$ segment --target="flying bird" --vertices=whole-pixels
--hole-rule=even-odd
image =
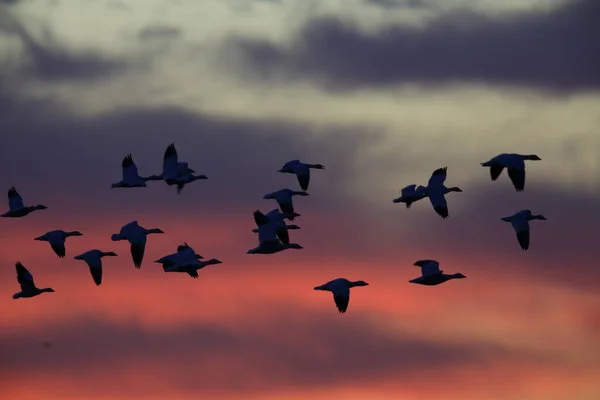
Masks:
[[[412,283],[429,286],[433,286],[438,285],[452,279],[461,279],[467,277],[461,273],[446,274],[441,270],[439,268],[439,262],[432,260],[419,260],[414,263],[415,266],[419,266],[421,269],[421,276],[417,278],[411,280],[408,282]]]
[[[289,215],[281,213],[278,209],[274,209],[265,215],[274,225],[277,237],[285,244],[289,244],[290,240],[288,230],[296,230],[301,228],[296,225],[287,225],[284,220]],[[252,230],[254,233],[258,233],[260,229],[256,228]],[[295,214],[295,216],[299,216],[299,214]]]
[[[435,170],[432,174],[426,187],[421,191],[428,196],[433,207],[437,214],[444,218],[448,218],[449,215],[447,203],[445,195],[450,192],[462,192],[461,188],[455,187],[448,188],[444,185],[447,175],[447,167],[443,167]]]
[[[64,258],[66,254],[65,242],[66,238],[73,236],[82,236],[83,234],[78,231],[73,231],[53,230],[42,235],[34,239],[38,241],[48,241],[52,249],[57,255],[60,258]]]
[[[257,210],[253,212],[255,222],[258,227],[258,233],[259,245],[255,248],[247,251],[248,254],[273,254],[288,249],[303,249],[303,247],[295,243],[282,243],[277,236],[276,228],[272,221],[260,211]]]
[[[296,175],[301,188],[304,191],[308,190],[310,179],[310,169],[324,169],[325,167],[320,164],[309,164],[303,163],[298,160],[293,160],[285,163],[283,167],[277,172],[294,174]]]
[[[31,273],[25,268],[21,262],[16,262],[15,266],[17,274],[17,280],[21,287],[21,291],[13,295],[13,299],[26,298],[31,298],[46,292],[55,292],[55,290],[51,288],[36,288],[33,277]]]
[[[406,208],[410,208],[413,203],[428,196],[425,191],[425,187],[420,185],[411,184],[403,188],[400,192],[401,196],[393,199],[393,203],[405,203]]]
[[[534,154],[524,155],[512,153],[503,153],[481,164],[481,166],[488,167],[490,168],[491,181],[496,181],[504,169],[506,168],[510,179],[517,192],[523,191],[525,186],[525,179],[526,175],[525,170],[525,160],[530,160],[534,161],[541,160],[541,158]]]
[[[130,249],[135,268],[140,268],[143,260],[148,234],[160,234],[165,233],[160,229],[155,228],[151,229],[146,229],[140,226],[137,221],[132,221],[122,227],[119,233],[111,235],[111,240],[116,241],[127,240],[131,245]]]
[[[147,187],[146,182],[149,181],[153,181],[162,180],[161,176],[153,175],[146,177],[141,177],[138,172],[138,169],[133,159],[131,154],[127,154],[123,159],[121,164],[122,166],[122,180],[116,183],[112,183],[112,188],[124,188]]]
[[[215,265],[220,264],[223,262],[215,258],[204,261],[201,261],[192,254],[183,252],[185,253],[178,253],[174,260],[175,262],[169,266],[162,265],[165,272],[181,272],[186,273],[196,280],[198,277],[198,270],[199,270],[209,265]]]
[[[267,194],[262,199],[274,199],[277,203],[283,213],[286,214],[286,218],[292,222],[296,216],[300,216],[300,214],[295,213],[294,209],[293,200],[293,196],[308,196],[309,194],[304,191],[296,191],[289,189],[281,189],[281,190]]]
[[[163,158],[163,170],[160,176],[169,185],[174,185],[178,184],[180,178],[188,174],[196,173],[195,171],[189,167],[187,162],[179,162],[178,158],[178,154],[176,149],[174,143],[171,143],[165,151]]]
[[[85,261],[89,268],[92,277],[94,281],[97,286],[101,285],[102,281],[102,276],[103,272],[102,267],[102,258],[108,256],[117,256],[117,254],[113,252],[105,252],[95,249],[93,249],[74,257],[74,259],[79,260]]]
[[[534,220],[547,220],[543,215],[533,215],[529,208],[524,210],[520,211],[511,216],[500,218],[506,222],[510,222],[513,228],[516,233],[517,239],[523,251],[528,250],[530,242],[530,230],[529,221]]]
[[[196,259],[201,259],[205,257],[195,253],[194,249],[185,242],[184,244],[178,246],[177,252],[163,257],[153,262],[162,264],[163,268],[164,269],[173,265],[175,265],[180,256],[190,254]]]
[[[348,307],[350,296],[350,288],[355,287],[366,286],[370,285],[364,281],[350,281],[344,278],[338,278],[324,284],[320,286],[315,287],[314,290],[328,291],[332,292],[334,301],[339,312],[340,313],[345,313]]]
[[[47,209],[47,207],[43,205],[25,206],[22,198],[13,185],[8,191],[9,211],[0,215],[1,217],[14,218],[24,217],[34,211]]]

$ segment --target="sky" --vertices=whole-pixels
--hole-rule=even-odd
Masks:
[[[590,400],[600,398],[600,268],[597,264],[600,210],[600,56],[598,50],[600,3],[595,0],[310,0],[4,0],[0,2],[0,191],[15,185],[27,204],[44,204],[49,208],[18,219],[0,219],[0,389],[7,397],[28,400],[212,399],[223,400],[371,399],[376,400]],[[257,243],[252,212],[277,207],[262,195],[283,188],[300,189],[294,177],[276,171],[292,158],[325,165],[326,170],[313,170],[308,197],[296,198],[299,229],[289,235],[305,248],[271,255],[246,255]],[[210,179],[189,184],[180,195],[162,182],[150,182],[147,188],[110,189],[121,177],[121,159],[131,152],[142,176],[160,173],[165,147],[174,141],[181,158]],[[408,184],[425,184],[435,169],[448,166],[447,186],[459,186],[464,192],[448,194],[450,218],[442,220],[425,199],[408,209],[391,201]],[[528,162],[526,190],[517,194],[505,173],[494,183],[479,164],[502,152],[537,154],[543,161]],[[223,264],[204,268],[197,281],[184,274],[165,274],[154,260],[171,253],[184,241],[206,258],[218,258]],[[166,234],[150,236],[142,268],[134,269],[126,242],[112,242],[109,236],[134,219],[147,228],[161,228]],[[353,289],[347,314],[338,314],[330,294],[312,288],[337,277],[366,281],[371,285]],[[411,264],[420,259],[437,259],[444,271],[468,276],[436,287],[409,284],[421,271]],[[548,219],[531,223],[531,248],[522,252],[510,225],[499,219],[526,208]],[[11,299],[19,291],[13,263],[20,260],[32,273],[38,286],[57,290],[31,299]],[[95,286],[86,265],[72,257],[94,248],[119,254],[105,259],[103,285]],[[59,259],[47,244],[32,239],[53,229],[78,230],[84,235],[67,239],[67,258]]]

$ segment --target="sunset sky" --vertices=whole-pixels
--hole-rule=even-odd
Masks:
[[[18,219],[0,218],[0,394],[15,400],[49,400],[596,400],[600,398],[600,28],[599,0],[0,0],[0,212],[8,211],[7,189],[14,184],[27,204],[44,204],[49,208]],[[292,158],[326,166],[312,173],[308,197],[295,198],[298,230],[289,235],[305,248],[271,255],[245,254],[258,244],[252,212],[277,207],[262,195],[284,188],[300,189],[294,176],[276,171]],[[121,159],[131,152],[142,176],[161,173],[164,148],[174,141],[181,159],[210,179],[189,184],[180,195],[163,182],[149,182],[148,188],[110,189],[121,177]],[[443,221],[425,199],[408,209],[391,201],[408,184],[426,184],[433,170],[448,166],[447,184],[464,190],[447,195],[450,217]],[[537,154],[543,161],[528,162],[526,190],[517,194],[505,173],[494,183],[481,163],[502,152]],[[204,268],[197,281],[184,274],[166,274],[154,260],[171,253],[185,240],[205,258],[219,258],[224,264]],[[149,236],[142,269],[134,269],[127,242],[112,242],[110,236],[132,220],[166,234]],[[331,295],[312,288],[337,277],[366,281],[371,285],[353,289],[347,314],[338,314]],[[420,259],[437,259],[444,271],[468,276],[436,287],[409,284],[421,271],[411,264]],[[522,252],[511,226],[500,219],[527,207],[548,220],[531,222],[531,249]],[[32,273],[38,286],[56,289],[35,298],[12,300],[19,290],[14,265],[19,259]],[[84,262],[72,258],[90,249],[116,252],[120,256],[105,258],[103,284],[96,287]],[[54,229],[79,230],[84,236],[67,239],[67,258],[59,259],[47,244],[32,239]]]

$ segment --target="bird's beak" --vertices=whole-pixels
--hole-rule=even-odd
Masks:
[[[35,240],[41,241],[42,240],[41,237],[41,236],[34,239]]]

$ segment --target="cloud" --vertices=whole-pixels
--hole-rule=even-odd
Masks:
[[[183,34],[179,28],[171,26],[151,26],[143,29],[138,33],[138,38],[142,41],[165,40],[173,40],[178,38]]]
[[[577,0],[551,12],[530,12],[515,14],[510,17],[494,18],[470,12],[455,12],[438,17],[422,28],[395,26],[383,28],[377,33],[365,33],[352,23],[331,17],[310,21],[301,31],[291,47],[257,39],[233,37],[224,43],[224,54],[238,57],[239,73],[246,77],[281,80],[311,80],[332,90],[358,89],[364,87],[380,87],[397,83],[417,83],[427,85],[447,84],[456,82],[487,83],[502,85],[531,87],[562,92],[599,89],[600,85],[600,58],[595,50],[595,38],[600,36],[600,26],[595,22],[600,16],[600,3],[594,0]],[[224,57],[232,66],[231,58]]]
[[[122,375],[123,370],[132,368],[148,377],[161,374],[161,380],[189,391],[272,391],[292,387],[320,387],[385,381],[391,378],[410,384],[434,372],[452,376],[452,371],[470,367],[495,367],[503,363],[538,364],[561,361],[551,356],[512,350],[492,343],[441,343],[393,332],[361,314],[341,319],[335,313],[321,314],[294,306],[293,313],[276,308],[267,318],[253,318],[246,322],[240,321],[233,327],[206,322],[198,322],[161,329],[145,327],[135,323],[118,323],[85,317],[44,326],[43,331],[2,331],[2,376],[62,376],[73,373],[79,387],[84,388],[90,376]],[[53,346],[47,350],[40,344],[49,340]],[[108,396],[112,385],[103,385]],[[105,370],[108,365],[113,366],[110,373]],[[152,387],[138,389],[152,391]]]
[[[56,82],[76,80],[97,80],[122,71],[128,66],[125,61],[109,59],[92,52],[71,52],[58,43],[48,28],[44,28],[44,42],[40,41],[30,34],[20,21],[9,14],[5,12],[0,18],[0,34],[16,35],[22,43],[26,57],[26,67],[18,72],[28,78],[33,78],[45,81]],[[17,75],[10,77],[16,79]]]
[[[164,210],[165,205],[178,204],[174,212],[181,213],[202,209],[208,213],[218,210],[232,214],[247,209],[251,220],[251,212],[258,207],[266,211],[276,207],[276,203],[262,199],[264,194],[287,187],[296,189],[300,186],[294,176],[276,172],[284,162],[295,159],[324,164],[327,170],[314,172],[309,191],[312,195],[297,202],[307,204],[300,212],[338,212],[355,207],[354,199],[346,195],[345,186],[353,178],[352,162],[368,138],[359,133],[344,135],[344,141],[337,140],[335,127],[321,132],[303,125],[269,120],[256,120],[225,118],[168,107],[117,110],[105,114],[89,117],[75,115],[60,104],[47,99],[31,100],[15,97],[15,93],[0,93],[0,104],[2,108],[3,129],[7,132],[1,152],[0,167],[5,172],[0,177],[0,189],[16,185],[26,201],[41,202],[66,216],[75,212],[116,214],[121,210],[135,207],[138,212]],[[111,189],[110,184],[121,179],[121,160],[128,153],[132,153],[141,175],[160,174],[165,147],[172,142],[176,144],[181,159],[188,161],[197,172],[208,176],[209,180],[196,182],[186,187],[180,196],[162,182],[150,182],[147,189]]]

